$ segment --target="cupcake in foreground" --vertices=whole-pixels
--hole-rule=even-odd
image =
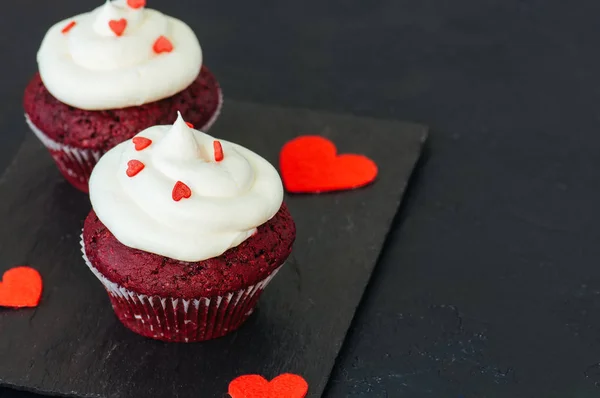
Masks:
[[[174,124],[151,127],[107,152],[93,170],[90,181],[90,198],[93,209],[85,220],[82,237],[82,248],[85,262],[106,288],[116,314],[123,324],[133,331],[144,336],[166,341],[187,342],[201,341],[222,336],[238,328],[252,312],[263,290],[290,255],[295,237],[295,225],[283,200],[283,186],[277,170],[262,157],[241,146],[214,138],[190,127],[180,115]]]
[[[25,118],[29,126],[48,149],[65,178],[78,189],[87,192],[89,176],[93,167],[103,153],[148,127],[173,123],[178,110],[185,114],[186,120],[205,132],[218,116],[222,102],[221,90],[215,78],[202,64],[202,50],[194,32],[182,21],[145,7],[145,0],[110,0],[93,11],[58,22],[46,34],[37,55],[39,71],[28,84],[24,97]]]

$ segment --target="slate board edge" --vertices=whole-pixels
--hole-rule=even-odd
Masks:
[[[334,361],[333,365],[327,374],[327,381],[324,387],[322,396],[327,396],[329,389],[329,384],[333,370],[337,365],[345,344],[346,344],[350,329],[354,322],[358,311],[362,305],[378,267],[380,261],[385,251],[394,224],[401,214],[403,206],[404,199],[411,183],[419,177],[414,173],[424,155],[425,145],[427,141],[429,133],[429,128],[422,124],[423,130],[420,142],[420,150],[417,156],[413,161],[408,180],[405,182],[399,198],[396,212],[388,225],[387,233],[385,234],[384,241],[372,271],[369,277],[366,281],[358,302],[356,306],[352,317],[347,327],[340,347]]]

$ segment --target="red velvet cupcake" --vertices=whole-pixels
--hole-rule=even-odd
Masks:
[[[165,341],[182,342],[202,341],[222,336],[238,328],[252,312],[263,290],[290,255],[295,237],[295,225],[283,202],[283,187],[277,171],[263,158],[241,146],[214,138],[188,126],[180,116],[173,125],[151,127],[107,152],[95,167],[90,180],[90,197],[93,209],[85,221],[82,238],[82,248],[86,264],[104,285],[116,314],[124,325],[140,335]]]
[[[146,1],[134,0],[116,0],[109,2],[89,13],[79,15],[56,24],[47,33],[38,52],[39,73],[34,76],[25,90],[24,103],[26,121],[36,135],[48,149],[65,178],[78,189],[87,192],[90,173],[100,156],[117,144],[152,126],[174,123],[176,111],[182,112],[190,123],[205,132],[218,117],[222,104],[222,95],[218,82],[209,70],[202,66],[202,51],[195,34],[184,22],[144,7]]]

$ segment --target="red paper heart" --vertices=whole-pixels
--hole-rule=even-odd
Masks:
[[[170,52],[173,50],[173,46],[170,40],[168,39],[164,36],[160,36],[155,42],[153,46],[153,51],[158,54],[165,52]]]
[[[130,8],[137,9],[141,8],[146,6],[146,0],[127,0],[127,3]]]
[[[189,122],[185,122],[185,123],[189,128],[193,129],[194,127],[194,125],[193,124]]]
[[[232,381],[229,385],[228,393],[233,398],[304,398],[308,392],[308,384],[303,378],[297,375],[289,374],[282,374],[269,382],[260,375],[249,375],[241,376]]]
[[[293,193],[315,193],[353,189],[364,186],[374,181],[378,172],[377,165],[370,159],[364,155],[348,154],[337,155],[336,146],[329,140],[320,136],[302,136],[292,140],[285,144],[280,153],[280,166],[282,177],[286,190]]]
[[[184,199],[190,198],[192,193],[190,188],[184,183],[178,180],[174,187],[172,192],[172,196],[173,200],[178,202],[179,201],[184,198],[186,198]]]
[[[134,159],[127,162],[128,167],[126,171],[127,176],[132,177],[136,175],[145,168],[145,166],[141,161],[137,160]]]
[[[0,306],[11,307],[36,307],[39,303],[42,291],[42,279],[38,271],[29,267],[22,266],[13,268],[5,272],[0,286]]]
[[[136,151],[140,151],[146,148],[152,144],[152,140],[149,139],[144,137],[138,136],[137,136],[132,139],[132,141],[135,147]]]
[[[116,36],[122,36],[122,35],[125,30],[127,26],[127,20],[123,18],[119,20],[110,20],[109,23],[109,28],[114,32]]]

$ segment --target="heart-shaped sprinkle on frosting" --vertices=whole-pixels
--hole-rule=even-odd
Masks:
[[[141,161],[137,160],[133,159],[135,160],[131,160],[127,163],[128,167],[126,171],[127,176],[132,177],[136,175],[145,168],[145,166]]]
[[[140,151],[146,148],[152,144],[152,140],[149,139],[144,137],[139,136],[132,138],[132,141],[137,151]]]
[[[184,198],[186,199],[190,198],[192,193],[190,188],[184,183],[180,181],[177,181],[174,187],[172,192],[172,196],[173,200],[177,202]]]
[[[61,32],[64,34],[68,33],[76,24],[76,22],[75,21],[71,21],[63,28]]]
[[[138,9],[146,6],[146,0],[127,0],[127,4],[130,8],[134,9]]]
[[[215,140],[213,143],[214,153],[214,157],[216,162],[219,162],[223,160],[224,156],[222,146],[220,142]]]
[[[170,40],[168,39],[164,36],[160,36],[155,42],[153,46],[153,51],[157,54],[166,53],[164,52],[169,53],[173,50],[173,46]]]
[[[118,20],[110,20],[109,22],[109,26],[110,28],[116,36],[121,37],[124,32],[127,26],[127,20],[123,18],[122,18]]]

